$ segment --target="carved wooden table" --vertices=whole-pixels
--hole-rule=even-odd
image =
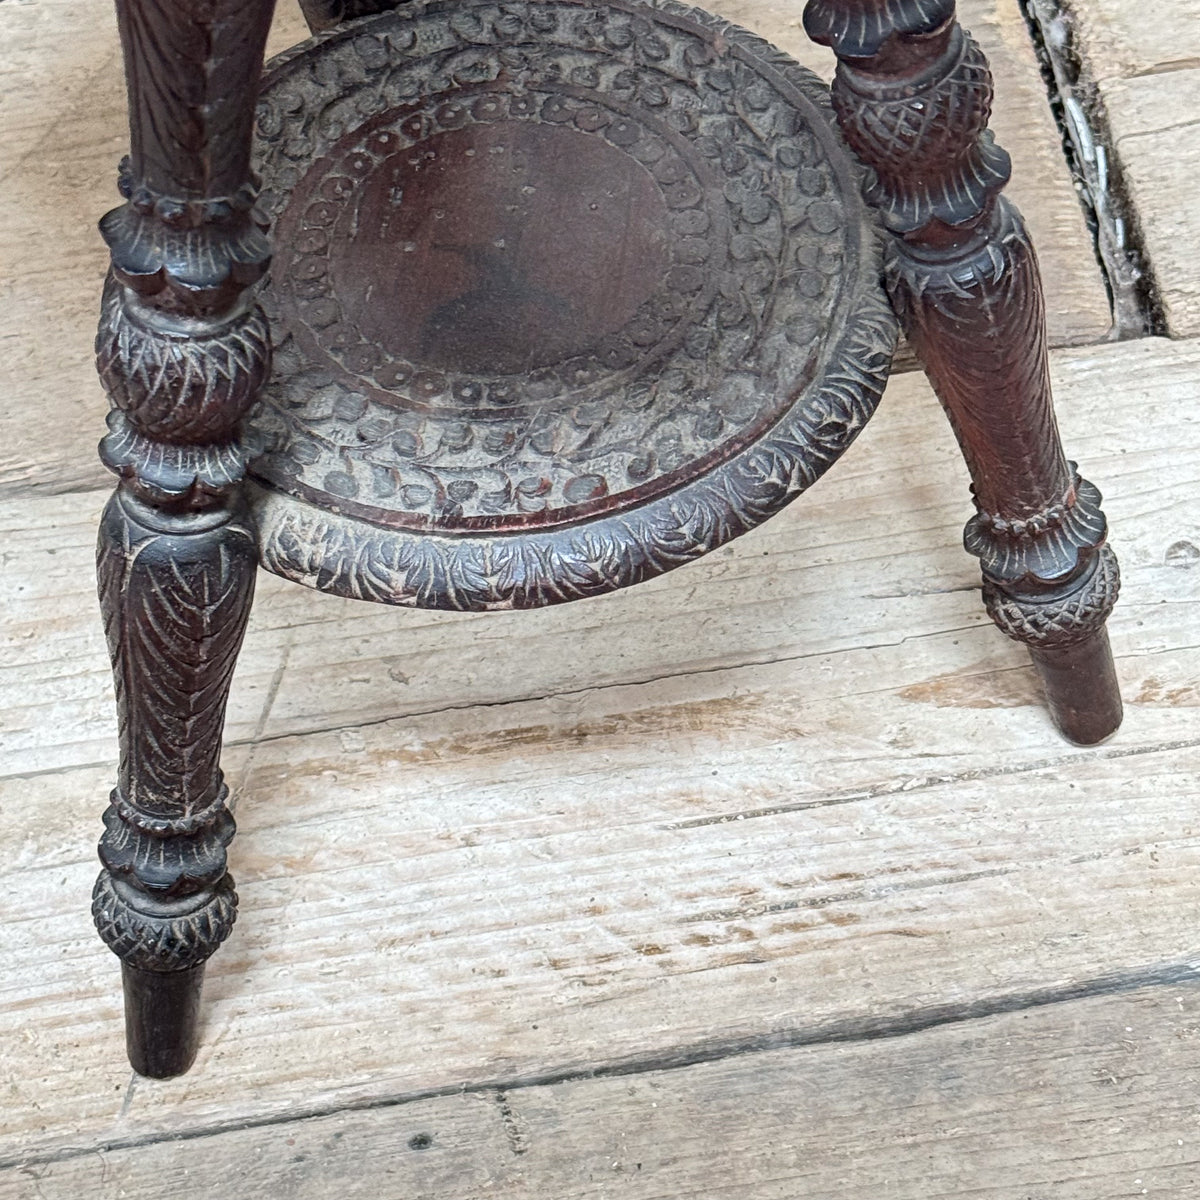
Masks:
[[[832,93],[774,48],[717,18],[664,0],[454,0],[396,6],[383,0],[305,0],[311,25],[325,32],[273,63],[254,111],[273,0],[117,0],[129,83],[132,149],[119,179],[126,202],[101,222],[113,255],[97,344],[99,369],[113,405],[101,456],[122,480],[103,517],[98,555],[100,592],[117,683],[121,752],[92,908],[102,937],[123,961],[129,1055],[138,1072],[165,1077],[193,1061],[202,966],[231,930],[237,902],[225,855],[234,827],[218,762],[224,708],[259,566],[325,591],[395,604],[466,610],[538,606],[605,593],[682,565],[762,522],[815,481],[871,417],[887,377],[899,316],[950,417],[973,476],[976,508],[964,541],[982,563],[985,605],[1003,632],[1028,644],[1065,736],[1092,744],[1114,731],[1122,713],[1104,626],[1119,586],[1096,490],[1064,459],[1051,406],[1038,266],[1017,211],[1000,196],[1010,162],[986,129],[992,85],[984,57],[955,21],[953,0],[810,0],[804,25],[841,60]]]

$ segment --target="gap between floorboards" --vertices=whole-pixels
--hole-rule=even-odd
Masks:
[[[929,1006],[880,1018],[865,1017],[835,1020],[818,1025],[729,1038],[713,1038],[652,1053],[619,1058],[586,1067],[551,1068],[533,1075],[465,1082],[336,1104],[315,1105],[236,1121],[215,1121],[189,1130],[128,1136],[30,1154],[0,1158],[0,1170],[61,1162],[87,1155],[167,1143],[198,1140],[235,1131],[288,1125],[344,1113],[388,1109],[445,1097],[486,1093],[502,1094],[589,1080],[680,1071],[698,1065],[775,1051],[915,1036],[929,1030],[1068,1003],[1150,989],[1200,983],[1200,961],[1184,960],[1135,967],[1074,982],[999,994],[970,1001]]]

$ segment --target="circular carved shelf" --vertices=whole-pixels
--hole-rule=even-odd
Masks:
[[[461,609],[538,606],[624,587],[694,558],[763,521],[814,481],[863,427],[881,394],[896,334],[882,289],[879,234],[859,195],[860,178],[833,125],[825,85],[761,40],[710,15],[673,4],[457,1],[410,6],[355,22],[297,47],[273,64],[261,98],[258,157],[277,253],[263,298],[276,342],[274,377],[252,419],[267,448],[252,468],[264,566],[324,590],[388,602]]]

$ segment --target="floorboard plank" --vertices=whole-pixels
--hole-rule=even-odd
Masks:
[[[773,1077],[767,1054],[678,1090],[666,1125],[634,1106],[641,1080],[598,1080],[591,1095],[519,1087],[539,1077],[881,1023],[897,1028],[925,1013],[1066,987],[1193,955],[1200,847],[1195,769],[1200,668],[1200,521],[1192,498],[1200,460],[1194,406],[1200,344],[1154,341],[1056,353],[1058,398],[1070,451],[1106,492],[1127,586],[1112,626],[1130,717],[1115,742],[1092,753],[1064,747],[1049,728],[1022,652],[994,634],[978,603],[975,567],[958,546],[966,505],[964,468],[926,387],[914,376],[896,379],[877,421],[827,482],[765,529],[681,573],[629,593],[552,612],[461,618],[353,606],[265,579],[236,684],[226,764],[240,799],[234,858],[244,918],[210,969],[203,1059],[182,1081],[132,1084],[122,1056],[116,963],[95,938],[87,914],[95,831],[114,768],[111,690],[93,594],[91,547],[102,493],[29,495],[90,485],[100,401],[86,348],[102,260],[90,225],[108,198],[122,101],[108,14],[78,24],[75,0],[0,5],[0,46],[1,96],[30,79],[0,183],[25,203],[0,229],[6,416],[1,413],[0,596],[0,811],[37,813],[37,822],[0,822],[0,1084],[5,1106],[0,1159],[50,1158],[0,1177],[0,1195],[147,1194],[153,1160],[217,1194],[326,1195],[333,1179],[376,1195],[909,1196],[929,1166],[930,1195],[1093,1197],[1184,1193],[1194,1167],[1165,1141],[1192,1090],[1190,1058],[1152,1060],[1142,1091],[1087,1090],[1087,1058],[1115,1063],[1126,1011],[1111,1020],[1085,1006],[1022,1042],[1018,1014],[998,1019],[1005,1043],[939,1042],[927,1058],[887,1058],[876,1038],[848,1068],[832,1046],[790,1052]],[[1056,339],[1103,337],[1098,275],[1045,121],[1003,98],[1007,79],[1042,95],[1015,3],[968,0],[961,8],[1001,67],[999,135],[1018,156],[1017,195],[1043,243]],[[462,1086],[478,1092],[394,1108],[398,1124],[349,1127],[367,1167],[344,1175],[340,1129],[371,1114],[295,1118]],[[728,4],[725,11],[795,48],[795,8]],[[59,440],[41,459],[6,424],[36,407]],[[1192,1038],[1155,1009],[1153,1052]],[[231,1150],[207,1159],[187,1156],[219,1128]],[[113,1141],[192,1139],[104,1153]],[[285,1135],[233,1127],[292,1121]],[[67,70],[74,89],[47,100]]]
[[[1200,66],[1200,0],[1156,0],[1151,20],[1146,8],[1130,0],[1067,0],[1065,7],[1093,78],[1098,81],[1166,73]]]
[[[961,552],[961,526],[968,508],[965,471],[941,413],[919,376],[894,379],[877,418],[830,476],[796,505],[753,534],[684,570],[625,593],[542,612],[462,616],[404,611],[334,599],[271,579],[262,579],[231,701],[228,737],[233,742],[359,725],[398,716],[614,687],[682,674],[809,660],[810,666],[866,644],[912,644],[904,683],[933,702],[986,703],[986,684],[970,679],[1007,670],[1017,690],[1005,700],[1044,722],[1018,647],[995,636],[978,601],[976,564]],[[1069,451],[1105,492],[1126,577],[1125,597],[1113,623],[1119,657],[1130,662],[1130,692],[1154,702],[1170,726],[1166,697],[1191,695],[1166,650],[1188,644],[1184,626],[1161,613],[1146,626],[1145,613],[1166,602],[1193,603],[1199,587],[1200,526],[1189,495],[1200,455],[1200,423],[1191,405],[1200,368],[1200,344],[1150,340],[1056,353],[1054,367],[1061,419]],[[104,493],[0,503],[7,569],[0,577],[0,776],[108,761],[114,740],[111,680],[94,601],[92,560],[95,523]],[[919,654],[925,638],[931,651],[962,642],[951,658]],[[816,688],[834,677],[832,660],[815,670]]]
[[[201,1138],[111,1149],[0,1171],[0,1196],[145,1200],[161,1195],[165,1180],[184,1180],[196,1199],[267,1195],[295,1200],[431,1200],[521,1197],[530,1200],[718,1200],[791,1200],[800,1195],[830,1200],[1028,1199],[1081,1200],[1179,1200],[1200,1186],[1194,1095],[1200,1080],[1200,985],[1192,982],[1064,1003],[939,1027],[900,1037],[743,1054],[680,1069],[427,1099],[254,1128],[220,1131]]]
[[[1110,130],[1126,181],[1129,197],[1138,219],[1168,330],[1174,337],[1200,334],[1200,213],[1195,202],[1195,156],[1180,153],[1180,146],[1200,142],[1200,66],[1134,78],[1109,81],[1103,88]]]
[[[210,968],[204,1051],[185,1079],[126,1091],[114,961],[94,937],[86,912],[96,820],[111,782],[112,733],[90,732],[97,765],[78,755],[79,727],[110,702],[97,682],[91,709],[65,692],[34,719],[22,708],[21,657],[29,653],[47,680],[105,673],[86,569],[92,517],[63,496],[1,507],[3,661],[16,675],[3,703],[8,761],[42,766],[0,782],[0,807],[38,813],[38,824],[0,824],[0,875],[8,899],[0,936],[0,1022],[9,1128],[0,1151],[96,1144],[131,1131],[185,1133],[214,1123],[265,1119],[426,1089],[575,1069],[712,1041],[906,1013],[1082,980],[1192,954],[1200,877],[1195,764],[1200,667],[1200,522],[1190,494],[1200,458],[1195,418],[1179,405],[1200,375],[1200,346],[1153,340],[1058,353],[1055,360],[1068,438],[1108,493],[1127,589],[1111,623],[1130,713],[1119,736],[1095,752],[1068,748],[1051,730],[1020,648],[998,637],[980,611],[971,564],[955,546],[965,493],[937,410],[918,395],[894,394],[843,471],[753,538],[655,585],[513,622],[381,613],[407,638],[401,667],[422,696],[406,705],[363,686],[394,637],[371,606],[344,607],[293,587],[271,593],[246,651],[261,694],[242,697],[238,740],[225,755],[242,828],[231,855],[244,917]],[[343,726],[295,732],[318,713],[317,691]],[[298,667],[294,685],[278,667],[289,628]],[[262,717],[272,678],[284,712]]]
[[[1151,13],[1134,0],[1067,0],[1074,47],[1082,59],[1085,80],[1097,90],[1110,137],[1141,232],[1169,330],[1175,337],[1200,334],[1200,219],[1194,199],[1194,155],[1182,152],[1200,137],[1200,0],[1158,0]]]

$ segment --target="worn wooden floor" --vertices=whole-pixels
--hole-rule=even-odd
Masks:
[[[264,577],[231,701],[226,765],[238,793],[240,925],[209,968],[204,1049],[189,1076],[161,1083],[132,1078],[123,1058],[117,963],[93,935],[87,911],[99,817],[114,769],[112,696],[93,594],[91,547],[105,483],[91,456],[104,408],[86,350],[103,256],[92,231],[122,145],[120,86],[107,7],[70,0],[0,1],[0,562],[0,1197],[350,1197],[439,1200],[621,1198],[1090,1200],[1193,1196],[1200,1185],[1200,722],[1200,346],[1183,300],[1166,310],[1173,339],[1109,343],[1106,298],[1016,0],[966,0],[960,7],[1001,70],[997,129],[1018,160],[1013,190],[1029,215],[1047,270],[1058,406],[1070,452],[1103,489],[1127,583],[1111,628],[1129,715],[1117,738],[1092,752],[1069,748],[1051,731],[1022,652],[995,633],[980,607],[975,566],[960,550],[966,475],[935,402],[918,375],[894,378],[878,418],[825,482],[770,525],[695,565],[630,592],[547,612],[468,617],[396,612],[321,597]],[[1187,49],[1189,0],[1165,2],[1181,29],[1152,36],[1114,0],[1088,0],[1071,14],[1097,65],[1114,131],[1143,112],[1122,99],[1152,79],[1187,126]],[[1160,107],[1154,135],[1120,135],[1134,177],[1137,145],[1170,138],[1179,168],[1137,199],[1158,279],[1195,280],[1187,242],[1149,234],[1194,220],[1183,182],[1200,157]],[[799,4],[727,0],[723,10],[822,67],[799,33]],[[276,43],[287,44],[299,22],[284,10]]]
[[[1156,0],[1151,8],[1125,0],[1069,0],[1064,22],[1082,61],[1083,97],[1102,127],[1106,125],[1120,184],[1129,192],[1134,216],[1148,249],[1150,270],[1161,299],[1167,327],[1174,336],[1200,336],[1200,212],[1194,200],[1197,154],[1200,149],[1200,0]]]

